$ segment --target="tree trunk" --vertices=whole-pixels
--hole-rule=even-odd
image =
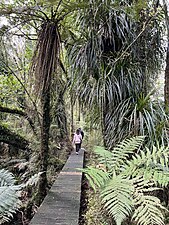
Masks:
[[[73,110],[74,103],[72,95],[71,98],[71,104],[70,102],[71,106],[71,110],[70,108],[71,112],[71,125],[70,123],[71,127],[71,138],[72,138],[74,131],[74,117],[73,119],[74,115]]]
[[[65,107],[64,96],[64,92],[62,91],[61,90],[58,97],[57,106],[57,119],[58,127],[60,130],[60,138],[62,139],[66,137],[68,137],[67,122],[66,112]]]
[[[78,98],[78,119],[79,123],[81,119],[81,105],[80,98]]]
[[[164,7],[165,17],[166,24],[167,30],[167,38],[168,44],[167,49],[166,62],[165,75],[164,94],[165,105],[168,112],[169,106],[169,18],[167,4],[165,0],[163,0]]]
[[[38,36],[38,41],[32,64],[31,71],[35,76],[37,89],[41,95],[41,109],[42,113],[41,132],[41,138],[40,163],[40,170],[42,173],[39,182],[37,204],[42,202],[47,192],[47,169],[48,165],[49,143],[49,133],[51,120],[50,117],[51,86],[51,81],[53,77],[57,70],[58,64],[58,60],[60,56],[60,35],[58,26],[58,22],[55,18],[55,14],[52,14],[50,20],[47,16],[47,20],[41,25],[41,29]]]
[[[49,138],[50,120],[50,85],[49,87],[43,91],[41,100],[42,106],[42,119],[41,138],[41,143],[40,162],[40,171],[43,172],[41,175],[39,182],[39,186],[37,203],[40,205],[47,193],[47,185],[48,187],[47,176],[48,159],[49,147]]]
[[[165,78],[164,93],[165,103],[167,111],[168,111],[169,107],[169,42],[168,45],[167,49],[166,62],[165,74]]]

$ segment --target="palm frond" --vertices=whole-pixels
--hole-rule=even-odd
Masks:
[[[39,33],[38,41],[34,55],[32,62],[32,66],[30,72],[35,75],[35,79],[37,90],[40,91],[42,89],[46,90],[50,85],[51,81],[51,79],[59,63],[60,45],[60,35],[58,29],[58,25],[56,21],[45,21],[42,25],[41,31]]]
[[[120,104],[115,105],[109,112],[106,117],[107,131],[107,139],[110,135],[112,137],[108,142],[108,146],[112,147],[111,146],[118,141],[130,136],[136,135],[147,136],[146,141],[151,148],[155,142],[165,146],[169,141],[167,132],[168,116],[165,112],[163,108],[163,104],[159,101],[152,101],[149,93],[146,97],[140,96],[136,98],[131,97],[125,100],[122,100]]]
[[[137,104],[136,98],[141,93],[147,94],[153,87],[152,81],[156,79],[157,75],[156,71],[158,72],[161,65],[162,53],[164,50],[162,40],[163,27],[156,21],[161,21],[161,15],[160,10],[156,17],[152,17],[152,10],[155,14],[153,3],[146,5],[148,14],[152,20],[146,21],[147,17],[143,17],[138,23],[135,23],[135,19],[130,15],[129,11],[123,8],[120,2],[104,1],[100,3],[96,0],[86,3],[86,8],[80,8],[75,19],[78,29],[82,35],[77,34],[77,40],[71,48],[69,52],[69,58],[72,71],[72,87],[83,100],[90,109],[97,107],[100,111],[100,117],[103,124],[105,124],[105,138],[107,146],[111,148],[115,144],[127,137],[138,135],[148,135],[151,146],[153,141],[159,139],[165,143],[167,136],[165,130],[165,126],[161,127],[158,121],[166,121],[165,118],[161,119],[155,110],[147,110],[141,111]],[[123,5],[132,7],[132,9],[136,9],[134,5],[123,1]],[[146,29],[142,33],[143,23],[147,24]],[[156,131],[157,126],[161,128],[158,135]],[[103,116],[101,110],[105,111]],[[152,45],[157,47],[152,49]]]

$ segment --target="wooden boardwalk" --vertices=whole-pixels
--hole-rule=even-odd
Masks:
[[[76,168],[83,168],[84,155],[84,151],[82,149],[79,154],[80,155],[76,155],[75,152],[72,152],[62,170],[51,188],[48,194],[39,208],[37,213],[35,214],[33,218],[29,224],[32,225],[78,225],[79,217],[80,206],[81,192],[81,187],[82,173]]]

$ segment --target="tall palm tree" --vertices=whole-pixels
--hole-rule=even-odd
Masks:
[[[7,4],[1,11],[4,15],[8,17],[12,25],[18,26],[21,31],[22,35],[27,36],[30,40],[32,36],[26,33],[24,28],[30,26],[33,30],[35,34],[38,32],[37,43],[32,60],[32,63],[30,71],[32,86],[34,93],[34,102],[36,102],[36,107],[38,108],[40,131],[40,136],[39,136],[41,144],[39,156],[40,162],[40,171],[42,171],[41,178],[39,184],[39,204],[43,198],[46,194],[47,185],[47,169],[48,163],[49,141],[49,132],[51,121],[51,95],[53,84],[53,80],[54,76],[58,77],[58,86],[62,89],[58,91],[60,92],[55,92],[55,94],[64,94],[65,90],[65,87],[61,88],[59,78],[62,79],[59,75],[61,74],[57,72],[60,65],[63,70],[63,65],[61,61],[61,36],[64,31],[64,20],[66,15],[71,12],[70,8],[62,6],[62,1],[59,0],[53,5],[44,1],[44,5],[40,3],[27,2],[25,6],[22,6],[23,2],[15,2],[10,5]],[[64,125],[62,128],[60,124],[60,129],[66,129]],[[58,100],[62,103],[63,97]]]
[[[59,104],[56,109],[57,113],[58,113],[59,107],[63,107],[62,108],[61,114],[57,114],[57,121],[61,133],[61,137],[67,134],[67,127],[65,118],[64,99],[63,97],[66,89],[65,90],[66,85],[63,81],[61,77],[59,77],[60,73],[60,69],[58,72],[58,67],[60,67],[64,70],[61,60],[61,23],[67,13],[61,6],[61,2],[60,0],[57,5],[51,8],[51,12],[49,16],[46,14],[39,33],[37,45],[33,59],[31,71],[35,76],[37,87],[37,92],[40,97],[41,109],[42,113],[41,128],[41,141],[40,164],[40,170],[43,171],[39,184],[39,200],[41,201],[46,194],[47,186],[47,169],[48,165],[49,143],[49,131],[52,118],[51,117],[51,95],[52,87],[54,82],[53,79],[55,75],[57,77],[56,82],[56,89],[55,96],[57,92],[57,100]],[[59,11],[60,6],[62,11]]]
[[[42,27],[38,37],[38,42],[33,63],[32,70],[36,77],[38,84],[40,95],[40,99],[42,111],[42,115],[41,138],[41,144],[40,163],[40,167],[43,172],[39,185],[39,198],[42,199],[46,195],[47,175],[46,177],[48,162],[49,141],[50,117],[50,113],[51,83],[52,77],[56,71],[58,63],[58,60],[60,52],[60,37],[58,29],[58,22],[52,14],[52,17],[42,23]]]

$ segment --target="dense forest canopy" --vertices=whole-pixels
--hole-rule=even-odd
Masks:
[[[165,149],[168,145],[169,61],[169,26],[168,5],[167,1],[154,0],[150,1],[134,0],[48,0],[28,0],[24,1],[16,0],[9,1],[3,0],[0,5],[0,135],[1,169],[6,168],[15,174],[17,182],[9,173],[10,182],[1,182],[0,190],[10,185],[14,187],[16,182],[25,183],[33,174],[38,174],[38,185],[33,187],[24,187],[28,193],[37,193],[30,200],[28,196],[27,204],[23,210],[27,221],[32,217],[32,205],[41,203],[51,184],[53,174],[61,168],[73,148],[71,143],[73,134],[76,128],[82,126],[85,131],[86,145],[103,145],[105,149],[96,152],[101,162],[104,151],[112,164],[108,168],[109,178],[114,178],[115,173],[117,183],[126,183],[130,174],[125,173],[119,168],[124,166],[129,171],[125,161],[129,163],[131,154],[135,154],[134,149],[141,148],[142,160],[137,164],[141,166],[146,157],[152,153],[153,163],[165,164],[167,171],[165,175],[166,182],[159,183],[168,194],[168,175],[167,150]],[[4,221],[9,219],[10,212],[17,209],[17,197],[4,207],[0,204],[0,220]],[[122,146],[117,159],[113,154],[114,147],[125,139],[141,136],[134,144],[135,148],[131,150],[131,145],[125,142],[126,149]],[[165,81],[163,100],[157,97],[158,88],[155,84],[161,73],[165,69]],[[114,211],[111,215],[117,224],[121,224],[124,218],[115,216]],[[114,181],[108,180],[102,172],[103,178],[111,189]],[[101,172],[93,169],[85,171],[91,176]],[[131,191],[137,185],[133,180],[128,184]],[[3,169],[0,175],[0,179],[5,179],[7,171]],[[159,219],[157,224],[162,224],[163,218],[158,210]],[[134,175],[144,177],[144,173],[139,170]],[[18,190],[15,186],[14,193],[10,193],[8,197],[17,194]],[[130,205],[126,205],[129,209],[125,216],[129,216],[131,210]],[[148,169],[144,168],[146,172],[152,167],[147,162]],[[138,222],[136,211],[133,217]],[[140,219],[140,224],[146,224],[144,220]],[[139,159],[139,155],[134,155],[135,159]],[[112,166],[118,160],[117,167]],[[107,197],[106,191],[101,196]],[[156,153],[160,158],[154,158]],[[154,180],[156,175],[151,174]],[[163,151],[158,149],[160,145]],[[157,179],[153,182],[158,183]],[[140,195],[136,196],[141,199]]]

